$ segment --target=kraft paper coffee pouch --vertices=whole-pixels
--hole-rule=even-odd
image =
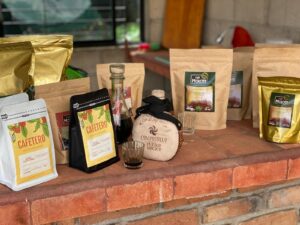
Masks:
[[[71,58],[72,53],[73,49],[73,37],[70,35],[25,35],[21,36],[14,36],[10,37],[0,38],[0,43],[15,43],[19,42],[30,41],[34,49],[35,57],[35,68],[33,77],[35,86],[51,83],[58,82],[65,79],[64,72]]]
[[[59,164],[64,164],[68,163],[69,143],[69,133],[70,111],[70,99],[72,95],[85,93],[90,91],[90,78],[82,78],[80,79],[70,80],[61,82],[37,86],[35,89],[36,94],[35,95],[36,98],[43,98],[46,102],[50,119],[53,135],[55,151],[56,163]]]
[[[53,140],[46,104],[43,100],[33,100],[35,101],[25,102],[17,104],[3,106],[0,110],[1,119],[0,120],[0,162],[1,166],[0,173],[0,182],[15,191],[18,191],[47,181],[57,177],[55,162]]]
[[[232,60],[233,54],[232,49],[170,49],[170,56],[171,80],[172,90],[172,94],[174,110],[176,115],[181,112],[186,111],[184,112],[195,114],[195,128],[203,130],[213,130],[226,128],[227,110],[227,106],[229,94],[232,66]]]
[[[124,63],[125,67],[125,71],[124,76],[125,76],[124,85],[124,95],[126,103],[129,109],[134,116],[137,108],[141,106],[142,101],[143,89],[144,85],[145,71],[144,64],[140,63]],[[97,64],[97,70],[98,88],[104,88],[111,89],[111,82],[110,78],[111,74],[109,68],[110,64]]]
[[[32,46],[30,42],[22,42],[18,43],[14,43],[0,44],[0,97],[20,93],[26,90],[29,86],[33,84],[32,78],[34,70],[34,59],[33,50]]]
[[[275,77],[280,76],[295,77],[300,78],[300,48],[296,46],[292,47],[266,47],[256,48],[254,52],[253,65],[252,88],[252,105],[253,127],[257,128],[259,127],[258,104],[258,88],[257,90],[258,84],[257,77]]]
[[[71,109],[71,116],[69,134],[70,147],[69,152],[69,166],[87,172],[93,172],[105,167],[119,160],[117,148],[115,131],[113,125],[112,113],[110,99],[108,94],[108,90],[104,88],[94,92],[90,92],[85,94],[72,96],[70,101]]]
[[[283,143],[300,143],[300,78],[288,77],[258,77],[259,111],[260,133],[260,137],[272,142]]]
[[[240,48],[235,48],[233,51],[233,69],[231,78],[231,82],[229,98],[228,102],[227,119],[230,120],[234,120],[251,119],[251,108],[250,95],[252,79],[252,65],[254,48],[250,47],[242,47]]]

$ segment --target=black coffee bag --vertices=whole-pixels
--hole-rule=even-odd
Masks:
[[[72,96],[70,100],[71,112],[69,135],[70,144],[69,161],[69,166],[87,172],[93,172],[115,163],[119,160],[116,141],[110,100],[108,90],[104,88],[100,90],[80,95]]]

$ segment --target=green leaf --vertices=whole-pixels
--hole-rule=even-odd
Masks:
[[[98,111],[102,109],[102,107],[99,107],[92,109]]]
[[[92,114],[88,114],[88,119],[90,123],[93,123],[93,118]]]
[[[47,124],[42,124],[42,126],[43,132],[45,136],[49,137],[49,133],[48,126]]]
[[[9,125],[8,128],[9,130],[13,130],[14,126],[13,125]]]
[[[104,110],[101,106],[98,118],[99,119],[103,116],[104,112]]]
[[[25,137],[26,139],[28,132],[28,131],[26,127],[21,127],[21,131],[24,138]]]
[[[39,119],[36,123],[34,132],[36,132],[40,127],[40,121]]]
[[[109,111],[106,111],[105,114],[106,120],[109,124],[111,121],[111,116]]]
[[[30,123],[34,123],[40,120],[38,119],[34,119],[27,121]]]

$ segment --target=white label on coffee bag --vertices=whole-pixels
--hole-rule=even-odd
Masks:
[[[8,125],[9,134],[11,138],[16,166],[16,183],[19,184],[31,181],[53,173],[54,169],[52,166],[53,164],[53,160],[51,152],[51,143],[49,129],[47,120],[45,116],[38,118],[25,121],[22,121]]]
[[[78,112],[77,114],[80,125],[83,140],[85,157],[87,163],[87,167],[91,167],[115,157],[116,156],[115,147],[114,133],[111,116],[108,103],[107,105],[100,106],[90,109]]]
[[[91,138],[87,141],[89,154],[90,158],[92,161],[97,159],[103,157],[108,154],[113,153],[113,148],[111,140],[112,138],[110,133],[105,133],[107,134],[103,134],[100,136],[98,136]]]
[[[22,178],[36,174],[37,174],[50,169],[49,150],[48,148],[44,148],[36,151],[25,154],[19,156],[20,170],[20,177]]]

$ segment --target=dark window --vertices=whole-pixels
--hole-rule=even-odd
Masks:
[[[1,35],[6,36],[26,34],[56,34],[61,33],[68,34],[72,34],[74,37],[75,44],[80,45],[113,44],[123,43],[125,36],[129,42],[139,42],[143,40],[143,0],[13,0],[2,0],[1,9],[2,22],[1,23]]]

